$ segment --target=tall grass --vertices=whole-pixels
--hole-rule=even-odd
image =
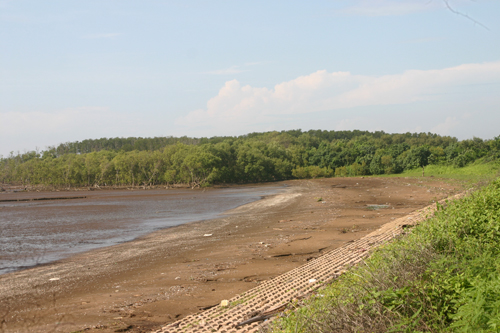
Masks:
[[[437,177],[441,178],[465,181],[469,183],[488,182],[500,176],[500,165],[499,161],[496,161],[484,163],[483,161],[479,161],[461,168],[448,165],[428,165],[425,169],[425,177]],[[417,169],[407,170],[398,175],[390,175],[392,176],[415,177],[422,177],[422,168],[415,168]]]
[[[452,203],[446,207],[440,206],[436,215],[413,229],[410,234],[379,249],[368,259],[313,296],[305,305],[276,322],[273,328],[273,332],[500,332],[500,230],[500,178],[465,198]]]

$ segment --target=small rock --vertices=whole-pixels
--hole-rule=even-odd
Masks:
[[[204,234],[204,237],[208,237],[213,235],[212,234]]]
[[[227,307],[229,305],[229,301],[227,300],[222,300],[220,304],[220,306],[225,307]]]
[[[56,281],[60,280],[60,278],[50,278],[49,281]]]
[[[311,280],[310,278],[308,282],[311,283],[315,283],[316,281],[316,279],[312,278]]]

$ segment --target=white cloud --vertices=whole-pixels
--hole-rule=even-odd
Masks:
[[[360,129],[372,131],[387,130],[387,129],[382,127],[379,123],[374,122],[372,118],[358,116],[353,118],[345,118],[339,121],[336,126],[334,130],[340,131],[345,130]]]
[[[408,133],[406,132],[415,133],[420,133],[424,131],[422,127],[423,126],[418,126],[411,128],[402,130],[402,131],[399,132],[403,133]]]
[[[105,107],[80,107],[78,108],[70,108],[53,112],[43,112],[39,111],[25,112],[17,112],[13,111],[0,113],[0,154],[6,155],[11,151],[17,151],[32,150],[38,147],[43,149],[47,146],[52,145],[57,145],[62,142],[101,137],[109,137],[120,133],[120,127],[133,128],[133,119],[118,122],[117,120],[125,116],[111,111]]]
[[[99,116],[100,119],[109,110],[104,107],[81,107],[79,108],[74,108],[61,110],[53,113],[36,111],[28,112],[2,112],[0,115],[2,120],[0,124],[0,132],[9,135],[15,135],[16,133],[23,132],[41,131],[48,132],[67,128],[72,128],[86,123],[85,118],[90,117],[96,120],[95,116]]]
[[[435,126],[431,129],[431,132],[436,133],[443,135],[451,135],[453,129],[457,127],[460,123],[457,119],[457,118],[453,116],[454,117],[449,116],[451,117],[447,117],[445,121]]]
[[[472,118],[473,114],[474,113],[468,112],[467,112],[463,114],[461,118],[464,119],[468,119]]]
[[[413,0],[409,1],[405,0],[358,0],[355,5],[338,10],[337,13],[358,16],[395,16],[404,15],[416,12],[420,12],[437,8],[436,2],[429,1]]]
[[[466,64],[450,68],[434,70],[410,70],[396,75],[374,76],[354,75],[348,72],[337,72],[329,73],[323,70],[278,84],[274,88],[243,86],[236,80],[227,81],[218,94],[207,102],[206,108],[193,111],[176,121],[177,125],[188,127],[236,128],[265,122],[276,121],[284,117],[322,111],[345,110],[358,107],[410,104],[414,102],[429,101],[439,101],[445,98],[463,98],[467,93],[467,85],[500,82],[500,62],[477,64]]]
[[[87,39],[100,39],[113,38],[121,35],[121,33],[101,33],[99,34],[91,34],[83,36],[82,38]]]

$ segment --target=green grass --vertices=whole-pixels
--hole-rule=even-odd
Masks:
[[[425,177],[431,177],[429,176],[465,181],[471,183],[475,183],[487,181],[488,182],[498,177],[500,172],[500,165],[498,161],[485,163],[478,161],[477,162],[466,166],[462,168],[458,168],[446,165],[428,165],[425,169]],[[422,177],[422,168],[416,168],[418,169],[408,170],[398,175],[390,175],[392,176],[415,177]]]
[[[366,261],[343,275],[332,284],[319,291],[303,305],[275,323],[273,332],[441,332],[500,332],[500,224],[500,178],[468,196],[439,209],[434,216],[413,229],[410,234],[379,249]]]

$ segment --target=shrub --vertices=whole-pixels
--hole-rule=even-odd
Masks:
[[[500,253],[500,180],[496,180],[488,186],[458,201],[439,207],[434,217],[414,228],[409,235],[379,249],[361,265],[345,274],[308,301],[306,305],[275,324],[274,331],[297,332],[440,332],[446,331],[465,332],[500,332],[500,263],[497,258]]]

